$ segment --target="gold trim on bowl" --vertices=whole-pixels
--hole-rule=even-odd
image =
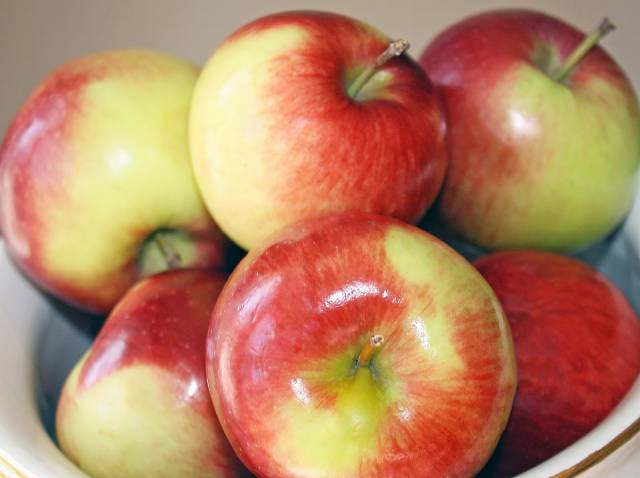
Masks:
[[[606,458],[626,443],[640,432],[640,416],[630,425],[604,446],[588,455],[583,460],[559,473],[551,476],[551,478],[573,478],[592,467]]]
[[[13,478],[30,478],[21,471],[14,465],[0,452],[0,477]],[[10,475],[4,475],[7,471],[11,473]]]

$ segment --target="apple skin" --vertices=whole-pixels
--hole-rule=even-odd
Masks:
[[[225,243],[223,236],[208,214],[194,180],[188,148],[188,110],[199,69],[186,62],[160,53],[143,50],[121,50],[94,54],[63,65],[45,78],[16,115],[0,147],[0,224],[10,255],[28,276],[51,293],[90,312],[106,313],[138,278],[162,269],[162,258],[152,244],[145,248],[142,244],[156,231],[165,230],[165,240],[181,255],[184,266],[217,268],[223,266]]]
[[[72,371],[65,384],[57,409],[56,426],[59,443],[66,456],[94,478],[198,477],[227,478],[248,475],[235,456],[224,435],[216,418],[206,383],[205,366],[205,344],[211,311],[225,280],[224,276],[205,271],[176,270],[164,272],[143,280],[132,288],[114,309],[90,349]]]
[[[457,23],[437,36],[421,55],[420,62],[442,97],[448,125],[449,166],[438,207],[439,215],[452,231],[480,247],[491,250],[528,248],[558,251],[579,250],[602,238],[624,218],[632,203],[634,182],[640,158],[640,118],[637,99],[629,81],[615,61],[601,48],[596,46],[582,59],[563,83],[555,82],[538,64],[542,64],[545,50],[552,53],[551,70],[567,57],[584,37],[582,33],[561,21],[543,14],[530,11],[500,10],[479,15]]]
[[[222,229],[240,246],[250,249],[278,230],[301,219],[323,214],[345,212],[368,212],[396,217],[409,222],[418,222],[438,194],[446,168],[445,123],[431,84],[418,65],[406,55],[391,60],[382,66],[353,100],[347,92],[347,87],[359,73],[387,48],[390,39],[370,26],[350,18],[330,13],[300,11],[282,13],[261,18],[239,29],[215,51],[204,68],[195,89],[190,120],[190,144],[196,177],[210,212]]]
[[[242,462],[259,477],[279,478],[298,477],[311,478],[440,476],[467,477],[478,471],[490,455],[508,418],[517,379],[509,327],[492,290],[470,264],[438,239],[414,227],[388,217],[355,213],[310,219],[286,229],[259,248],[253,249],[234,271],[216,303],[207,342],[207,376],[214,405],[222,427]],[[370,368],[354,367],[360,349],[375,334],[382,334],[386,342],[372,359]]]
[[[519,380],[511,417],[494,455],[481,476],[487,477],[510,477],[532,467],[562,450],[584,435],[602,421],[624,396],[640,372],[640,322],[620,291],[591,267],[574,259],[544,252],[515,251],[492,254],[479,259],[474,264],[492,287],[501,302],[511,327],[516,352]]]

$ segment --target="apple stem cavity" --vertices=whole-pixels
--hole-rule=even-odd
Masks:
[[[356,99],[359,92],[375,73],[377,69],[393,58],[402,55],[410,46],[409,41],[402,39],[391,41],[387,48],[375,59],[374,63],[367,66],[355,79],[347,89],[347,93],[351,98]]]
[[[553,79],[559,82],[563,81],[571,71],[578,63],[599,41],[602,38],[617,27],[606,17],[602,19],[602,20],[598,28],[585,37],[581,43],[577,46],[559,70],[553,75]]]
[[[165,239],[162,232],[157,232],[154,236],[153,240],[163,257],[166,262],[168,269],[177,269],[182,267],[182,258],[171,246]]]
[[[368,367],[376,351],[383,345],[384,341],[384,336],[378,334],[374,334],[364,346],[360,352],[357,358],[356,364],[356,368],[363,367]]]

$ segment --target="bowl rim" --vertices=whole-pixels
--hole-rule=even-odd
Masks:
[[[589,454],[577,463],[551,476],[550,478],[574,478],[584,473],[611,455],[632,439],[640,434],[640,415],[626,428],[603,446]],[[30,478],[31,475],[21,466],[15,462],[2,450],[0,450],[0,475],[9,471],[8,476],[12,478]]]
[[[593,467],[608,457],[640,433],[640,415],[634,421],[621,432],[600,448],[592,452],[577,463],[551,476],[550,478],[572,478],[580,475]]]
[[[0,476],[5,476],[5,473],[8,478],[31,478],[23,470],[21,466],[20,466],[12,460],[0,449]]]

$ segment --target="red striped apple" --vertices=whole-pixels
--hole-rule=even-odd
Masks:
[[[537,12],[508,10],[485,13],[463,21],[449,28],[435,38],[421,56],[420,62],[442,95],[448,122],[449,168],[439,204],[439,214],[450,228],[468,241],[487,249],[530,248],[560,251],[581,249],[607,235],[624,217],[631,206],[634,182],[640,158],[640,118],[638,102],[628,78],[611,57],[594,43],[612,27],[606,20],[597,31],[587,37],[562,21]]]
[[[237,267],[217,301],[207,342],[207,376],[214,405],[224,431],[244,464],[260,477],[299,478],[411,477],[426,476],[468,477],[479,470],[490,455],[507,420],[515,388],[516,370],[509,328],[497,300],[489,286],[465,259],[434,237],[414,227],[387,217],[362,214],[348,214],[311,219],[293,226],[252,251]]]
[[[158,241],[178,254],[184,266],[221,266],[223,259],[223,236],[208,214],[197,189],[190,163],[187,133],[188,112],[198,70],[190,64],[163,54],[139,50],[125,50],[95,54],[71,62],[54,71],[40,84],[15,117],[0,149],[0,224],[9,252],[21,268],[41,286],[63,299],[92,312],[107,312],[138,277],[159,271],[164,261],[157,246]]]
[[[517,251],[492,254],[476,261],[475,265],[492,287],[501,302],[512,330],[517,360],[519,380],[511,417],[494,456],[482,475],[488,477],[511,477],[554,455],[587,433],[609,414],[625,394],[640,372],[640,322],[621,292],[596,271],[577,260],[549,253]]]
[[[64,386],[57,410],[57,434],[60,445],[66,456],[94,478],[228,478],[245,475],[244,469],[236,458],[217,421],[206,384],[205,367],[205,344],[211,309],[225,280],[223,276],[203,271],[180,270],[165,272],[144,280],[132,288],[113,310],[93,345],[72,371]]]
[[[190,143],[197,180],[211,214],[225,232],[242,247],[251,248],[278,229],[304,218],[324,213],[363,211],[395,216],[411,223],[419,220],[438,193],[445,171],[444,122],[430,82],[415,62],[401,52],[409,45],[403,41],[390,42],[389,38],[370,26],[353,19],[335,14],[303,11],[282,13],[261,18],[239,29],[216,50],[204,68],[194,92],[190,124]]]

